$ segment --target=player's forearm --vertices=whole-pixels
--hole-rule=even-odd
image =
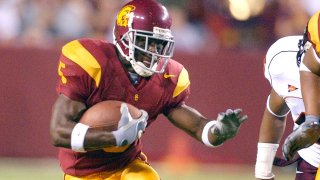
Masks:
[[[50,128],[50,132],[52,144],[57,147],[71,148],[71,138],[72,130],[76,124],[75,122],[66,120],[64,120],[60,121],[55,119],[62,119],[63,117],[57,114],[60,114],[58,113],[53,113],[52,122]]]
[[[173,109],[167,117],[175,126],[184,131],[199,141],[201,141],[201,137],[203,129],[203,128],[209,120],[202,116],[198,111],[191,107],[186,105],[181,106]]]
[[[116,142],[113,134],[105,129],[101,128],[89,128],[89,126],[69,120],[67,120],[66,116],[61,115],[57,110],[57,113],[53,113],[53,117],[52,123],[50,129],[52,144],[57,147],[62,147],[71,149],[74,144],[81,144],[83,150],[93,150],[100,149],[106,147],[115,146]]]
[[[71,100],[71,99],[63,95],[59,95],[59,96],[53,106],[51,119],[50,126],[50,132],[52,144],[57,147],[61,147],[70,148],[71,146],[70,142],[72,131],[76,124],[77,124],[77,120],[85,109],[86,108],[84,103]]]
[[[104,148],[109,147],[116,146],[116,141],[113,134],[112,133],[102,129],[103,128],[89,128],[89,129],[86,135],[84,143],[84,149],[87,150],[95,150]]]
[[[116,141],[112,133],[102,129],[103,128],[88,128],[87,132],[84,134],[83,149],[86,150],[95,150],[108,147],[115,146],[116,146]],[[72,147],[72,132],[73,128],[60,128],[60,130],[56,129],[54,134],[52,138],[52,142],[54,146],[58,147],[62,147],[71,149]]]

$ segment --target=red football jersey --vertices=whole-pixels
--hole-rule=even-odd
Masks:
[[[179,63],[170,59],[164,74],[155,74],[149,78],[141,78],[138,85],[133,85],[130,80],[129,74],[123,67],[118,58],[116,51],[116,47],[112,44],[105,41],[89,39],[80,39],[69,42],[62,49],[62,53],[60,58],[58,71],[60,78],[57,87],[57,93],[65,95],[74,100],[85,103],[88,107],[105,100],[117,100],[129,103],[148,112],[149,116],[148,125],[154,121],[159,114],[167,115],[171,109],[180,105],[184,102],[190,93],[189,86],[190,83],[187,70]],[[121,168],[125,166],[141,154],[141,142],[138,140],[122,152],[106,152],[102,150],[92,151],[84,153],[79,153],[69,149],[64,148],[60,148],[59,156],[61,167],[65,173],[75,176],[80,176],[103,171],[111,171]]]

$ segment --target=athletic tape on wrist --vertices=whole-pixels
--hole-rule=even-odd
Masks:
[[[84,147],[84,142],[85,136],[89,128],[90,127],[86,125],[81,123],[77,123],[73,129],[72,131],[71,138],[71,146],[72,150],[79,152],[85,152]]]
[[[276,176],[272,173],[272,169],[273,163],[279,144],[265,143],[258,143],[257,147],[257,157],[255,167],[255,176],[256,178],[265,179],[270,179],[275,177]]]
[[[268,111],[273,115],[280,118],[283,117],[287,116],[289,114],[290,110],[286,113],[283,115],[278,115],[274,113],[271,109],[269,105],[269,100],[270,102],[269,98],[270,100],[270,94],[267,99],[267,101],[266,106]]]
[[[211,147],[217,147],[213,145],[212,145],[209,140],[208,137],[209,130],[212,126],[216,124],[216,121],[213,120],[208,122],[207,123],[203,129],[202,136],[202,141],[206,146]]]

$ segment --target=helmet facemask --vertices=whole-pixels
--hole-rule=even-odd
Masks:
[[[306,29],[308,28],[305,28],[303,38],[299,40],[298,45],[299,50],[298,51],[296,57],[297,62],[297,66],[300,67],[301,62],[304,55],[307,50],[312,46],[310,42],[308,40]]]
[[[169,60],[173,55],[174,47],[174,41],[170,29],[165,29],[157,27],[153,27],[153,32],[149,31],[140,30],[134,29],[132,27],[133,13],[130,13],[129,18],[128,27],[128,31],[121,37],[120,42],[115,44],[120,52],[131,64],[136,73],[144,77],[148,77],[156,73],[163,73],[167,64]],[[120,45],[120,43],[124,46],[128,50],[128,54],[124,53]]]

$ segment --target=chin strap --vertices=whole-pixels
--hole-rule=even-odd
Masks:
[[[132,60],[130,61],[132,66],[136,73],[143,77],[148,77],[153,75],[155,73],[151,71],[144,68],[142,67],[145,66],[142,62],[135,62]],[[155,63],[151,69],[155,69],[157,67],[157,63],[156,65]]]

